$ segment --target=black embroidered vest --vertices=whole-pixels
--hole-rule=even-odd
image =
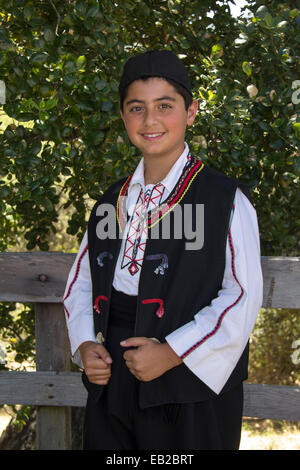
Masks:
[[[198,159],[191,157],[173,190],[163,204],[148,213],[148,236],[140,276],[134,336],[154,337],[164,342],[167,335],[192,320],[195,314],[202,308],[208,305],[216,297],[221,287],[224,273],[226,244],[230,215],[238,182],[206,166]],[[109,321],[109,308],[114,272],[121,244],[121,237],[127,221],[126,196],[131,176],[112,185],[97,202],[92,210],[88,226],[88,244],[93,290],[94,320],[95,334],[101,333],[105,339]],[[217,395],[183,364],[168,371],[160,377],[149,382],[139,382],[139,401],[142,408],[168,403],[182,403],[202,401]],[[193,242],[186,237],[185,208],[190,205],[190,222],[194,231],[196,230],[196,204],[203,205],[203,246],[197,249],[188,249],[186,244]],[[103,204],[111,205],[116,208],[116,215],[114,219],[113,238],[99,239],[97,235],[97,224],[106,218],[108,213],[98,215]],[[247,346],[221,393],[229,390],[247,378],[248,350]],[[183,359],[211,336],[218,333],[228,306],[218,320],[213,330],[208,333],[208,337],[202,338],[182,355]],[[93,385],[93,392],[100,397],[103,386]],[[169,233],[163,238],[164,229]]]

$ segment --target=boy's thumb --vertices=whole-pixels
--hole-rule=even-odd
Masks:
[[[149,338],[143,337],[130,337],[132,338],[127,338],[127,339],[120,342],[121,346],[130,347],[137,347],[141,346],[145,344],[149,341]]]

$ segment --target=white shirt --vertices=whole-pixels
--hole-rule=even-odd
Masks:
[[[254,326],[258,312],[262,304],[263,284],[260,260],[260,244],[256,211],[241,190],[237,188],[235,196],[226,246],[226,261],[222,286],[217,296],[211,303],[197,313],[192,321],[177,329],[165,338],[168,343],[179,356],[184,356],[183,360],[186,366],[217,394],[221,391],[239,359],[246,345]],[[96,341],[93,320],[92,290],[87,241],[87,234],[85,234],[74,263],[69,274],[64,295],[64,307],[73,361],[82,367],[78,348],[83,341]],[[113,282],[113,287],[130,295],[137,295],[139,274],[132,276],[127,269],[121,269],[125,243],[125,237],[122,242]],[[128,214],[132,216],[137,199],[141,189],[152,189],[154,185],[144,185],[144,162],[142,158],[131,179],[126,203]],[[187,161],[189,149],[185,143],[184,152],[175,163],[165,179],[161,183],[165,186],[160,203],[167,198],[175,185]],[[124,232],[126,234],[130,223],[130,219]],[[196,349],[193,345],[201,343]],[[146,210],[151,210],[151,203]]]

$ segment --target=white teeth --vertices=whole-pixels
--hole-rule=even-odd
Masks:
[[[150,137],[156,137],[161,135],[164,133],[158,133],[156,134],[144,134],[145,136]]]

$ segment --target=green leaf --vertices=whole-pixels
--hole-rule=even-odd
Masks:
[[[51,212],[52,210],[53,212],[54,207],[52,201],[46,197],[43,200],[43,205],[47,211]]]
[[[202,98],[206,100],[210,99],[209,98],[209,94],[207,90],[202,87],[200,87],[199,90],[199,94],[201,97]]]
[[[277,26],[279,28],[283,28],[287,26],[288,24],[288,22],[286,21],[282,21],[278,23]]]
[[[289,14],[290,18],[294,19],[295,18],[300,14],[300,13],[299,9],[294,9],[292,10],[291,10]]]
[[[26,6],[23,11],[23,14],[26,21],[29,22],[32,17],[34,12],[32,7],[30,6]]]
[[[49,114],[45,111],[40,111],[39,114],[39,119],[44,122],[45,120],[46,122],[49,118]]]
[[[268,11],[268,10],[266,6],[262,6],[258,8],[255,13],[255,16],[259,18],[263,19]]]
[[[55,97],[48,99],[45,103],[45,109],[48,110],[49,110],[57,106],[58,102],[58,99]]]
[[[244,61],[242,64],[242,68],[245,74],[248,74],[246,75],[251,76],[252,72],[252,68],[250,64],[248,63],[250,62]]]
[[[51,43],[55,40],[55,34],[53,30],[50,25],[46,25],[44,28],[44,38],[46,42]]]
[[[227,127],[227,123],[224,121],[220,119],[215,119],[214,122],[215,125],[220,128],[225,128]]]
[[[38,53],[34,54],[31,58],[32,63],[35,65],[42,65],[47,62],[48,56],[49,55],[45,52],[41,53]]]
[[[72,88],[74,85],[76,81],[76,78],[72,75],[67,75],[63,76],[63,81],[64,85],[68,88]]]
[[[212,55],[218,55],[222,50],[223,52],[223,47],[219,44],[215,44],[212,48]]]
[[[98,91],[104,90],[102,89],[106,86],[106,82],[104,80],[100,79],[98,79],[97,81],[96,79],[95,86]]]
[[[87,18],[91,17],[95,17],[99,11],[99,6],[97,5],[94,6],[88,9],[87,13],[86,11],[86,16]]]
[[[86,58],[83,54],[82,56],[79,56],[76,61],[76,65],[77,69],[84,69],[84,68],[86,64]]]
[[[113,103],[110,101],[104,101],[101,107],[102,110],[107,112],[111,110],[113,106]]]
[[[264,20],[268,27],[272,27],[274,22],[273,19],[273,18],[270,13],[267,12],[264,18]]]
[[[259,127],[263,130],[267,132],[270,130],[270,127],[267,122],[261,121],[259,122],[258,123]]]

